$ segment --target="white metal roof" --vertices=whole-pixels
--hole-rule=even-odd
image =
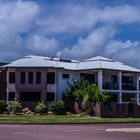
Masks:
[[[116,70],[125,71],[140,72],[140,70],[130,66],[124,64],[120,62],[116,61],[106,58],[99,56],[84,60],[85,61],[78,61],[74,60],[68,61],[70,60],[64,60],[59,58],[38,56],[30,55],[25,57],[24,57],[21,59],[14,61],[11,63],[7,65],[4,66],[7,67],[48,67],[59,68],[63,68],[69,70],[78,70],[99,69],[105,69]]]

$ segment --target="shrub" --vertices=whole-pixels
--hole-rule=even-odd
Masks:
[[[62,101],[53,101],[50,106],[50,110],[55,114],[60,115],[65,114],[65,103]]]
[[[7,111],[6,107],[7,109],[7,103],[5,101],[1,100],[0,103],[0,113],[4,113],[2,112]]]
[[[17,109],[21,108],[21,106],[19,102],[15,100],[13,101],[9,101],[7,108],[8,111],[14,114],[16,114],[14,113],[18,110]]]
[[[47,109],[47,107],[43,102],[39,102],[35,108],[36,112],[40,114],[45,113],[46,109]]]

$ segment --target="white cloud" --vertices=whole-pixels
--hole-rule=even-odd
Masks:
[[[13,7],[10,13],[9,12],[9,16],[8,19],[10,23],[9,23],[13,29],[14,28],[17,32],[23,32],[27,31],[32,28],[32,26],[36,24],[36,22],[39,12],[39,6],[34,2],[30,2],[32,1],[28,2],[18,1]]]
[[[113,40],[109,42],[107,46],[105,46],[105,51],[104,55],[116,60],[121,61],[127,64],[129,64],[133,66],[139,67],[140,69],[140,62],[139,64],[140,56],[139,54],[140,50],[140,41],[133,41],[133,42],[129,40],[125,41],[125,42],[114,40]]]
[[[31,52],[38,54],[49,55],[47,56],[55,55],[58,49],[58,43],[54,38],[50,38],[50,39],[46,37],[43,36],[33,35],[32,36],[28,36],[26,41],[25,44],[30,52],[33,53]]]
[[[38,17],[39,11],[39,6],[34,2],[15,1],[10,1],[5,2],[0,2],[0,58],[3,59],[9,60],[10,59],[14,59],[18,56],[24,55],[26,52],[24,53],[25,49],[27,51],[25,48],[24,43],[24,39],[19,34],[23,32],[28,33],[26,32],[33,28],[32,27],[36,25],[36,18]],[[9,55],[12,54],[14,55]]]
[[[100,7],[96,5],[93,5],[71,4],[70,0],[69,3],[66,2],[62,4],[56,4],[53,8],[47,9],[49,5],[45,6],[46,11],[40,7],[40,3],[34,0],[30,1],[18,0],[0,0],[0,60],[15,59],[28,54],[49,55],[55,55],[57,51],[58,56],[61,56],[62,51],[62,56],[79,59],[82,59],[92,57],[96,55],[101,55],[125,62],[136,66],[140,67],[139,61],[140,57],[139,53],[140,51],[140,41],[131,41],[131,38],[126,41],[116,40],[115,35],[118,30],[119,25],[125,24],[136,23],[140,24],[140,9],[138,6],[130,5],[106,6]],[[67,33],[69,36],[69,33],[74,36],[71,40],[73,45],[70,47],[65,47],[67,46],[66,42],[68,42],[67,37]],[[64,38],[62,39],[67,41],[61,42],[60,38]],[[64,35],[62,37],[58,36],[62,34]],[[61,43],[62,47],[59,47]]]
[[[65,48],[64,52],[63,50],[63,55],[66,56],[70,56],[74,58],[81,58],[83,59],[88,57],[92,57],[96,55],[102,55],[104,52],[104,47],[109,40],[114,36],[115,30],[112,28],[106,27],[102,27],[100,28],[99,28],[90,33],[86,38],[79,38],[77,44],[72,47],[71,49],[67,48]]]
[[[45,17],[44,19],[40,19],[38,22],[38,25],[45,29],[46,29],[47,32],[76,32],[76,30],[89,30],[94,27],[95,27],[95,25],[99,23],[108,24],[121,24],[132,23],[136,22],[140,23],[140,8],[135,6],[125,5],[113,6],[115,7],[106,6],[102,8],[98,7],[94,7],[93,5],[89,7],[90,6],[76,5],[71,4],[63,6],[61,6],[54,10],[58,11],[50,15]]]

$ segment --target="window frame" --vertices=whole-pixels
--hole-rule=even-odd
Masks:
[[[9,92],[8,95],[8,101],[14,101],[15,100],[15,96],[15,92]],[[10,94],[14,94],[14,95],[12,95]]]
[[[66,73],[63,73],[62,76],[63,79],[69,79],[70,77],[70,75]]]
[[[21,71],[20,74],[20,82],[21,84],[25,84],[26,82],[26,72],[25,71]],[[24,76],[22,75],[24,72]],[[23,77],[22,78],[22,76],[23,76]]]
[[[46,102],[50,102],[55,101],[55,92],[46,92],[46,98]],[[47,95],[52,95],[54,96],[49,96],[49,98]]]
[[[33,84],[34,78],[34,73],[31,71],[29,71],[28,74],[28,82],[29,84]],[[31,76],[31,77],[30,78],[30,76]]]
[[[47,75],[47,84],[55,84],[55,80],[56,82],[55,77],[55,72],[48,72]]]
[[[16,75],[15,72],[9,72],[9,84],[15,84],[15,83],[16,77],[15,79]],[[10,74],[15,74],[13,76]]]
[[[36,84],[41,84],[41,78],[43,78],[41,77],[41,72],[39,71],[36,72]],[[38,77],[38,76],[40,76]],[[39,75],[38,74],[39,74]]]
[[[35,91],[20,91],[20,101],[23,102],[40,102],[41,98],[41,92],[37,91],[39,92]],[[34,95],[36,96],[33,96]]]

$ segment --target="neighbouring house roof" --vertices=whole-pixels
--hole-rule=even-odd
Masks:
[[[99,69],[105,69],[116,70],[125,71],[140,72],[140,70],[136,68],[126,65],[120,62],[116,61],[106,58],[99,56],[88,59],[82,61],[72,60],[67,60],[59,58],[50,57],[46,57],[40,56],[28,55],[30,56],[26,56],[18,60],[14,61],[9,64],[4,66],[5,67],[46,67],[59,68],[63,68],[69,70],[78,70]]]

